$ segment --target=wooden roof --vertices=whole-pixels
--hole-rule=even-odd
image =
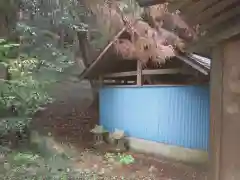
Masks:
[[[213,46],[221,41],[226,40],[236,35],[240,34],[240,0],[137,0],[141,6],[146,6],[164,3],[169,2],[169,9],[173,12],[180,10],[181,14],[185,19],[188,24],[194,26],[199,26],[200,34],[199,40],[195,43],[188,46],[190,51],[205,52],[206,54],[209,50],[209,46]]]
[[[86,79],[93,79],[97,78],[102,75],[113,73],[135,71],[137,66],[137,61],[135,60],[126,60],[122,59],[111,51],[111,47],[109,47],[108,51],[104,52],[103,55],[95,60],[81,73],[79,77],[81,80],[85,78]],[[171,62],[176,62],[175,64],[176,66],[180,65],[177,62],[182,62],[187,65],[191,67],[197,71],[205,75],[209,75],[211,63],[211,60],[207,58],[194,54],[184,54],[178,55],[175,59],[171,61],[166,61],[170,62],[170,66],[173,66]],[[164,66],[165,68],[168,67],[168,62]]]

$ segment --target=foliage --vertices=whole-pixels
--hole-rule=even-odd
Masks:
[[[67,70],[74,68],[75,49],[75,45],[76,33],[79,31],[86,31],[87,26],[83,22],[82,18],[84,11],[78,5],[78,1],[74,0],[67,1],[63,0],[52,0],[44,1],[38,0],[32,1],[26,0],[22,0],[22,6],[21,10],[23,18],[21,18],[17,24],[17,30],[21,36],[21,52],[27,53],[30,57],[36,57],[41,60],[41,64],[42,68],[40,69],[42,73],[41,75],[46,75],[41,78],[53,79],[53,78],[57,81],[70,75],[69,73],[61,73],[64,72],[71,72],[71,70]],[[56,72],[53,71],[55,68]]]
[[[109,161],[116,161],[122,164],[126,165],[133,164],[135,161],[134,157],[133,157],[130,155],[126,154],[122,154],[118,153],[119,154],[110,153],[106,153],[104,157]]]
[[[123,155],[119,154],[118,156],[119,160],[120,163],[128,165],[129,164],[130,164],[134,163],[135,159],[130,155],[122,154]]]
[[[16,57],[10,57],[13,55],[12,51],[18,47],[18,44],[13,44],[9,43],[2,39],[0,41],[0,62],[7,69],[8,79],[1,79],[1,83],[0,94],[1,94],[0,101],[1,118],[0,127],[0,133],[5,134],[11,131],[22,131],[26,125],[28,125],[30,119],[34,113],[41,109],[41,106],[52,101],[48,94],[44,91],[45,85],[49,82],[41,82],[34,79],[33,74],[38,71],[39,60],[25,56],[20,55]]]
[[[19,36],[20,44],[10,43],[4,39],[0,39],[0,64],[6,68],[6,79],[1,79],[0,94],[1,92],[0,107],[1,116],[0,127],[0,134],[5,134],[11,131],[22,131],[29,123],[33,114],[42,109],[42,106],[52,101],[47,92],[48,87],[55,82],[60,81],[73,74],[74,67],[75,49],[74,49],[76,33],[79,31],[86,31],[87,27],[83,21],[84,12],[79,5],[77,0],[48,0],[44,1],[40,0],[21,0],[21,3],[18,21],[14,23],[17,25],[15,31]]]
[[[136,0],[123,0],[118,3],[120,3],[119,7],[124,14],[130,15],[137,18],[141,17],[141,16],[143,12],[143,8],[141,8],[138,4]]]
[[[60,180],[65,179],[70,176],[72,177],[76,176],[81,177],[81,175],[74,170],[70,160],[67,156],[64,156],[60,153],[56,151],[52,152],[47,156],[42,150],[38,148],[36,149],[32,147],[34,144],[30,144],[30,146],[21,147],[15,150],[12,150],[8,148],[0,146],[0,179],[5,180],[23,179],[30,180],[40,180],[44,179],[55,180]],[[44,151],[48,151],[50,149],[44,149]],[[31,146],[31,150],[29,150]]]
[[[63,180],[68,179],[69,176],[74,177],[80,177],[82,176],[78,173],[72,170],[72,169],[68,163],[66,163],[66,160],[59,157],[50,158],[48,159],[41,156],[32,152],[18,152],[13,151],[2,155],[3,156],[1,160],[2,161],[1,166],[2,164],[0,176],[2,180],[6,180],[23,179],[30,180],[37,179],[35,180],[41,179],[56,180]]]

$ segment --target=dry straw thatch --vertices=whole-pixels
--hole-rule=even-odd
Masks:
[[[127,28],[126,32],[127,36],[120,37],[114,44],[115,52],[124,59],[135,60],[139,60],[146,64],[150,61],[160,64],[165,62],[165,60],[175,56],[179,52],[183,52],[185,48],[185,42],[194,41],[197,36],[194,30],[187,25],[178,12],[174,13],[170,13],[168,10],[168,4],[152,6],[144,9],[144,11],[139,10],[140,8],[131,0],[125,0],[121,1],[115,0],[85,0],[85,6],[90,9],[92,14],[95,15],[98,25],[100,31],[108,38],[108,43],[125,25]],[[124,12],[124,6],[129,7],[134,3],[134,8],[138,9],[138,13],[133,14]]]

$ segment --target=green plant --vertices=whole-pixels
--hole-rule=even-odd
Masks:
[[[135,159],[130,155],[123,154],[119,154],[118,157],[120,163],[127,165],[134,163]]]
[[[75,39],[76,41],[77,32],[82,31],[87,31],[87,25],[83,21],[83,16],[85,15],[85,11],[82,9],[77,0],[71,0],[67,1],[63,0],[53,0],[49,1],[35,0],[34,1],[28,0],[22,0],[22,6],[21,10],[24,18],[20,19],[17,23],[16,30],[20,34],[22,41],[20,49],[22,53],[23,52],[27,54],[31,57],[37,57],[41,62],[39,71],[41,72],[41,78],[48,79],[55,79],[57,82],[73,73],[75,58],[76,44]],[[38,73],[38,79],[40,76]]]
[[[77,7],[78,1],[74,0],[66,1],[62,0],[58,1],[26,0],[21,0],[21,10],[22,15],[16,23],[15,33],[16,31],[20,38],[20,44],[10,43],[4,39],[0,39],[0,60],[1,66],[4,66],[6,70],[6,78],[0,80],[0,86],[0,134],[2,135],[6,134],[10,131],[18,131],[22,132],[31,121],[31,117],[38,111],[42,109],[44,104],[53,102],[47,92],[51,84],[55,82],[60,81],[71,75],[74,68],[74,41],[76,31],[86,31],[86,26],[82,21],[82,9]]]
[[[0,62],[6,69],[7,78],[1,79],[0,94],[0,109],[1,113],[0,130],[0,134],[4,135],[11,131],[22,131],[28,124],[33,114],[42,108],[42,104],[43,105],[52,101],[52,100],[45,91],[45,87],[48,82],[38,81],[34,79],[33,74],[37,72],[39,63],[38,59],[32,58],[25,55],[21,55],[14,57],[13,53],[19,45],[17,44],[10,43],[3,39],[0,39]]]
[[[134,157],[130,155],[124,154],[119,154],[121,153],[116,154],[112,153],[106,153],[104,157],[110,162],[116,161],[122,163],[120,164],[128,165],[134,163],[135,161]]]
[[[31,121],[33,114],[42,109],[44,105],[53,101],[49,96],[47,91],[52,83],[65,79],[74,74],[75,68],[74,64],[75,58],[75,48],[74,50],[76,32],[81,31],[86,31],[87,27],[83,20],[86,15],[84,10],[79,6],[79,2],[76,0],[64,1],[66,0],[53,0],[49,1],[35,0],[21,0],[16,3],[11,0],[11,4],[9,4],[9,8],[16,5],[15,13],[6,13],[8,10],[4,11],[6,15],[15,14],[11,16],[16,16],[16,11],[21,12],[19,18],[13,18],[14,21],[11,21],[11,28],[14,31],[5,35],[11,39],[15,39],[16,35],[19,36],[20,44],[11,43],[4,39],[0,39],[0,66],[5,68],[6,72],[6,77],[0,80],[0,135],[4,135],[11,131],[18,131],[22,132]],[[13,35],[14,33],[14,37],[9,37]]]
[[[51,180],[64,180],[68,179],[69,175],[71,177],[81,177],[81,175],[80,174],[75,172],[66,161],[60,157],[56,157],[48,159],[38,155],[32,152],[18,152],[12,151],[5,155],[3,160],[5,161],[0,166],[4,166],[1,169],[0,178],[3,180],[23,179],[28,180],[40,180],[44,179]]]

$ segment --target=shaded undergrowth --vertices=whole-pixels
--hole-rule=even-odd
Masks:
[[[26,143],[25,140],[23,144],[19,144],[19,146],[14,148],[15,149],[5,146],[0,146],[0,179],[3,180],[61,180],[82,179],[82,180],[89,179],[87,180],[96,179],[102,179],[97,177],[97,174],[90,172],[86,172],[83,170],[74,168],[74,164],[73,162],[67,153],[55,151],[53,149],[49,149],[48,143],[43,137],[40,141],[32,143]]]

